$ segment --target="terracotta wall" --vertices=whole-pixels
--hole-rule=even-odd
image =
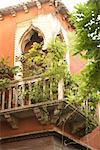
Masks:
[[[54,12],[55,10],[54,8],[49,6],[49,5],[44,4],[41,9],[36,8],[38,7],[34,7],[30,9],[29,8],[29,13],[25,13],[24,11],[21,11],[17,13],[16,17],[12,17],[11,15],[5,16],[3,21],[0,21],[0,58],[2,57],[6,58],[9,57],[10,63],[10,65],[13,65],[14,61],[14,51],[15,37],[16,27],[17,23],[19,23],[30,19],[36,16],[36,15],[49,13],[50,12]]]
[[[28,133],[35,132],[44,131],[53,129],[53,125],[42,125],[33,117],[29,117],[31,118],[24,118],[18,119],[18,129],[12,129],[10,125],[6,121],[0,122],[0,137],[8,137],[12,136],[17,135]]]
[[[81,141],[87,144],[88,145],[90,145],[93,149],[94,150],[100,150],[100,126],[99,126],[92,131],[92,132],[85,136],[81,138]]]
[[[70,69],[72,74],[79,74],[83,69],[84,68],[87,61],[84,59],[82,59],[80,55],[73,56],[73,55],[74,54],[70,55]]]

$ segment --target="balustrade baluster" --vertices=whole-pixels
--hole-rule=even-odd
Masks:
[[[18,81],[18,82],[16,81],[12,82],[11,88],[10,86],[9,89],[4,90],[6,91],[0,92],[0,100],[1,98],[0,109],[2,110],[14,108],[20,107],[19,108],[24,106],[25,105],[30,105],[39,98],[44,98],[44,100],[49,99],[53,100],[54,99],[53,96],[53,92],[52,88],[53,86],[53,82],[48,79],[47,78],[43,80],[40,78],[35,78],[37,79],[33,78],[35,79],[30,80],[32,79],[26,79],[22,81]],[[32,85],[33,87],[36,92],[32,93],[34,94],[32,95],[30,95],[30,93],[32,89]],[[29,93],[26,93],[26,96],[25,94],[25,90],[29,90]],[[37,99],[35,99],[38,94],[39,92],[39,95]],[[61,93],[61,91],[60,89],[58,93],[62,94]],[[34,87],[33,85],[34,83]],[[25,99],[25,103],[24,101]],[[32,97],[33,96],[33,99]]]
[[[45,96],[46,84],[45,82],[47,81],[43,80],[43,99]]]
[[[21,105],[23,108],[24,104],[24,100],[23,95],[25,91],[25,84],[22,84],[22,88],[21,99]]]
[[[31,105],[31,93],[30,93],[32,89],[32,85],[31,82],[28,84],[29,88],[29,105]]]
[[[63,79],[59,81],[58,86],[58,100],[62,100],[64,97],[64,83]]]
[[[8,89],[9,93],[9,97],[8,106],[9,110],[11,107],[12,95],[12,89],[10,89],[12,88]]]
[[[13,99],[15,107],[19,106],[18,105],[18,86],[17,86],[13,88]]]
[[[50,81],[50,99],[53,100],[53,96],[52,87],[52,81]]]
[[[2,94],[2,110],[6,109],[5,108],[5,91],[3,91]]]

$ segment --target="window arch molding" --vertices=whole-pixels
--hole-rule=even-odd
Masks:
[[[23,52],[22,48],[23,49],[25,45],[28,41],[32,33],[30,32],[33,30],[37,31],[39,35],[43,37],[43,41],[45,37],[44,36],[43,32],[37,27],[33,26],[31,21],[25,21],[27,22],[23,22],[17,25],[17,27],[15,35],[15,39],[14,54],[14,66],[20,66],[21,70],[23,70],[22,64],[21,63],[19,59]],[[21,72],[19,72],[15,77],[15,79],[21,79],[23,77],[23,73]],[[24,42],[25,40],[25,44]]]
[[[38,28],[33,26],[32,24],[23,34],[19,42],[20,48],[22,51],[24,50],[25,46],[30,40],[31,36],[32,38],[33,32],[37,32],[39,37],[40,35],[43,39],[44,41],[44,35],[42,31]]]

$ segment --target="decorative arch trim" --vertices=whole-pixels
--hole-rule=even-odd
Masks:
[[[33,33],[32,30],[38,32],[40,36],[42,36],[44,40],[44,35],[42,31],[38,28],[33,26],[34,25],[30,25],[30,27],[25,31],[20,39],[19,44],[22,51],[27,43],[28,42],[29,42],[31,37]]]

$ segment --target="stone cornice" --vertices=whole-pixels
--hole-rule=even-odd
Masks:
[[[0,20],[3,20],[4,18],[4,16],[11,15],[14,17],[16,16],[17,12],[21,11],[25,11],[23,12],[28,13],[30,8],[33,7],[38,7],[36,8],[41,9],[42,5],[42,4],[47,3],[51,6],[54,6],[56,9],[56,13],[59,13],[65,17],[65,20],[68,15],[68,11],[64,4],[62,3],[58,0],[27,0],[26,2],[11,6],[1,9],[0,10]]]

